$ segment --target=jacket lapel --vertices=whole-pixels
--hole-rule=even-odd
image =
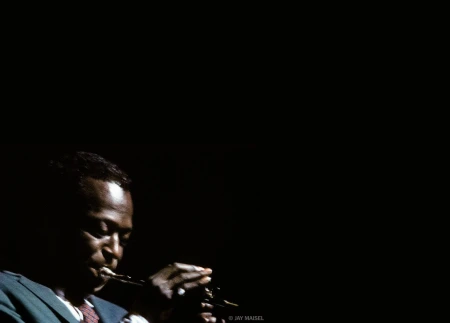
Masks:
[[[100,322],[119,323],[127,313],[126,310],[116,305],[95,296],[91,296],[88,300],[94,305],[95,310],[99,316]]]
[[[90,297],[88,300],[94,305],[94,308],[99,317],[101,323],[102,322],[109,322],[108,312],[105,309],[99,301],[94,297]]]
[[[34,294],[38,297],[54,311],[66,321],[72,323],[79,323],[72,314],[66,306],[58,299],[53,291],[47,287],[31,281],[28,279],[22,276],[19,280],[20,283],[28,289]],[[48,311],[48,309],[43,303],[39,303],[35,305],[43,312]]]

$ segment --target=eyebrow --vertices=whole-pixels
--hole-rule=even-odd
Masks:
[[[98,219],[100,223],[101,222],[105,222],[108,226],[114,227],[115,229],[119,229],[118,231],[123,234],[131,233],[133,229],[131,228],[125,228],[123,229],[118,226],[115,222],[108,219]]]

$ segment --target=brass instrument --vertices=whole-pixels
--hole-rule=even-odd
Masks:
[[[220,293],[220,288],[218,287],[211,288],[205,287],[205,294],[206,298],[203,300],[215,306],[222,307],[238,307],[238,304],[233,303],[223,299],[217,295]],[[131,276],[117,274],[108,268],[103,267],[99,270],[99,274],[105,277],[127,284],[138,286],[144,286],[145,282],[144,280],[137,280],[130,277]],[[182,288],[177,288],[177,294],[182,297],[185,293],[185,290]]]
[[[135,280],[130,277],[131,276],[121,275],[117,274],[108,268],[104,267],[103,267],[99,270],[99,274],[101,275],[123,283],[130,284],[138,286],[142,286],[146,283],[145,282],[144,280]]]

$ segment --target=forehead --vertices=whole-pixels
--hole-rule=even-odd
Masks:
[[[133,211],[133,205],[130,192],[125,190],[115,183],[89,178],[88,178],[83,181],[84,193],[88,200],[90,207],[89,215],[97,218],[118,222],[125,222],[124,224],[131,227],[131,223]]]

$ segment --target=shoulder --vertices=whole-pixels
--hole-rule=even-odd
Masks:
[[[15,294],[20,289],[18,285],[18,281],[21,276],[17,274],[10,272],[4,271],[0,271],[0,312],[4,312],[15,311],[15,306],[11,300],[11,296]],[[0,321],[2,321],[1,319],[0,317]]]
[[[18,281],[22,276],[18,274],[12,272],[6,271],[0,271],[0,288],[3,288],[12,284],[14,284],[18,282]]]
[[[20,276],[20,274],[5,270],[1,270],[0,273],[0,278],[4,278],[8,277],[12,278],[16,278],[16,280],[22,276],[21,274]]]

